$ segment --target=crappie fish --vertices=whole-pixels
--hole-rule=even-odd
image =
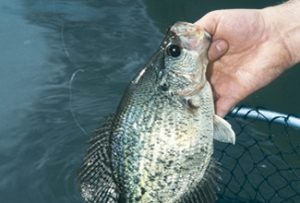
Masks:
[[[81,193],[86,202],[99,203],[114,203],[118,202],[131,203],[160,203],[215,202],[216,196],[217,182],[220,177],[217,165],[212,157],[213,151],[213,140],[231,143],[235,143],[235,135],[229,123],[214,114],[214,105],[211,87],[206,78],[206,70],[208,62],[207,51],[210,44],[210,35],[202,28],[194,24],[183,22],[178,22],[169,29],[161,45],[149,62],[136,76],[131,82],[124,95],[115,114],[110,116],[92,139],[80,173],[80,179]]]

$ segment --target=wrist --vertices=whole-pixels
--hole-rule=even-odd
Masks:
[[[269,7],[265,8],[261,10],[265,23],[266,27],[266,31],[271,39],[278,44],[281,50],[281,53],[279,57],[282,57],[283,63],[283,68],[288,68],[300,62],[300,20],[299,22],[300,16],[300,0],[291,0],[291,1],[277,6]]]

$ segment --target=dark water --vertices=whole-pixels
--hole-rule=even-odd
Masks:
[[[136,71],[141,67],[157,48],[167,26],[177,20],[194,21],[210,10],[235,7],[265,7],[273,1],[213,1],[176,1],[166,0],[162,1],[106,0],[2,0],[0,4],[0,66],[1,70],[0,79],[0,178],[0,202],[7,203],[82,202],[79,194],[76,176],[84,153],[89,136],[107,114],[115,109],[126,85]],[[245,103],[255,106],[260,105],[276,110],[289,113],[300,113],[300,97],[296,90],[300,86],[299,68],[295,68],[268,87],[251,96]],[[72,83],[72,91],[70,91],[70,79],[76,71],[76,76]]]

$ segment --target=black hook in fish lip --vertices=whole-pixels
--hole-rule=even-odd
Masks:
[[[209,40],[210,43],[212,40],[212,35],[206,30],[204,30],[204,35],[207,40]]]

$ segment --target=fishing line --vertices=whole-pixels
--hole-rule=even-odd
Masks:
[[[74,80],[76,76],[79,72],[84,72],[84,70],[83,69],[79,69],[74,72],[73,73],[69,82],[69,99],[70,111],[73,119],[77,127],[86,135],[88,135],[87,131],[85,130],[79,122],[77,118],[76,119],[75,111],[74,111],[72,103],[73,99],[72,85]]]
[[[76,69],[78,70],[74,71],[69,82],[69,102],[70,110],[73,120],[78,128],[86,135],[88,135],[87,131],[85,130],[79,122],[75,114],[75,111],[72,104],[73,99],[73,95],[72,88],[73,82],[76,76],[79,72],[84,72],[84,70],[82,69]],[[70,54],[66,45],[65,40],[64,33],[64,29],[65,27],[63,23],[62,22],[61,29],[61,33],[60,31],[62,45],[63,51],[67,58],[71,64],[74,64],[70,56]]]

